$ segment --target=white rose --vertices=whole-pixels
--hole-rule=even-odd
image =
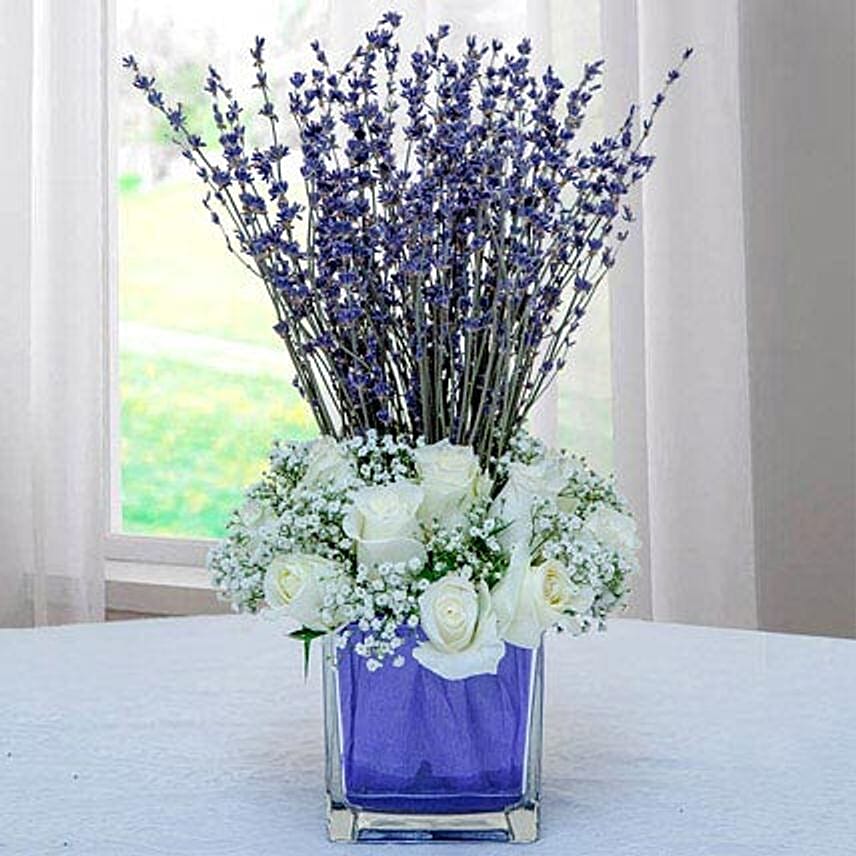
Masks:
[[[272,540],[275,536],[278,525],[278,518],[272,508],[262,500],[256,499],[246,499],[238,509],[238,517],[245,528],[248,539],[246,547],[249,556],[253,558],[265,542]]]
[[[276,519],[272,509],[264,502],[258,499],[250,498],[244,501],[238,509],[238,515],[242,523],[246,528],[251,529],[257,528]]]
[[[356,541],[358,561],[370,566],[384,562],[406,562],[413,558],[425,559],[425,547],[418,539],[420,529],[417,513],[424,495],[421,487],[409,481],[401,480],[390,484],[366,487],[356,492],[352,498],[352,504],[346,514],[343,523],[344,532]]]
[[[509,465],[508,480],[491,507],[490,515],[504,520],[508,525],[499,536],[500,543],[508,549],[518,544],[528,548],[532,534],[532,507],[538,499],[557,499],[559,493],[567,484],[572,463],[560,453],[549,452],[532,464],[513,462]]]
[[[536,588],[540,593],[546,608],[543,614],[546,620],[549,610],[555,618],[554,623],[564,626],[566,616],[570,613],[581,615],[588,613],[594,603],[595,593],[591,586],[579,586],[572,581],[565,566],[556,559],[548,559],[540,564],[532,567],[530,571],[537,581]]]
[[[427,522],[435,517],[447,525],[462,522],[465,513],[479,497],[489,490],[489,480],[481,471],[477,456],[469,446],[455,445],[445,440],[416,449],[414,455],[424,494],[424,500],[419,512],[420,518]]]
[[[324,483],[332,483],[334,487],[340,487],[347,483],[354,476],[354,468],[351,460],[334,439],[326,435],[322,435],[310,444],[307,462],[307,470],[299,483],[299,487],[311,487]]]
[[[583,528],[604,546],[608,549],[616,552],[624,558],[631,560],[639,549],[640,543],[635,522],[632,517],[605,505],[601,505],[584,520]]]
[[[448,680],[458,680],[480,674],[496,674],[498,665],[504,654],[505,648],[497,633],[496,619],[486,584],[482,580],[477,591],[472,582],[456,575],[451,574],[431,584],[419,598],[420,620],[422,628],[428,638],[414,649],[413,656],[424,667]]]
[[[268,568],[264,581],[265,600],[271,609],[314,630],[325,631],[333,629],[324,625],[319,614],[323,606],[322,582],[338,574],[336,565],[322,556],[294,553],[277,557]]]
[[[565,567],[558,560],[551,559],[537,565],[531,565],[527,548],[518,546],[513,549],[507,574],[492,591],[492,601],[498,620],[500,637],[509,643],[526,648],[535,648],[539,645],[544,631],[558,624],[564,626],[568,624],[568,614],[583,615],[590,609],[594,600],[594,591],[589,587],[580,587],[573,583]]]

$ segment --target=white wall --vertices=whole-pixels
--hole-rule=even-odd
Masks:
[[[856,352],[854,348],[856,269],[856,158],[854,154],[854,4],[849,0],[783,3],[779,0],[753,0],[741,3],[740,30],[746,278],[749,339],[756,567],[759,619],[761,628],[853,636],[856,595],[856,435],[854,431]]]

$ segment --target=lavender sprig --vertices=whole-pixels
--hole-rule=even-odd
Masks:
[[[460,57],[442,50],[450,28],[442,25],[403,65],[395,34],[402,17],[390,11],[367,33],[343,68],[333,70],[321,45],[314,42],[315,66],[292,76],[287,108],[298,132],[300,168],[308,205],[295,203],[282,164],[295,154],[280,142],[279,119],[268,78],[262,37],[250,51],[271,144],[249,149],[242,107],[213,67],[205,83],[219,137],[220,157],[208,153],[200,136],[192,132],[180,104],[168,105],[154,78],[144,75],[132,55],[124,59],[136,86],[171,125],[175,141],[206,187],[205,205],[231,251],[264,284],[276,312],[275,330],[283,339],[295,369],[295,385],[308,402],[322,432],[339,438],[361,435],[372,429],[410,440],[448,438],[476,449],[485,464],[501,457],[546,388],[564,366],[591,301],[612,266],[634,220],[627,194],[649,173],[655,158],[643,150],[658,111],[693,50],[688,48],[653,99],[648,115],[638,124],[636,106],[618,130],[582,149],[575,142],[589,106],[601,86],[602,61],[586,64],[579,82],[568,91],[550,67],[538,74],[531,68],[531,45],[525,38],[510,52],[497,39],[487,44],[470,35]]]

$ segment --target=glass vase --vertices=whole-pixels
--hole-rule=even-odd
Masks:
[[[533,651],[509,645],[495,675],[479,675],[460,680],[447,680],[421,666],[410,654],[416,640],[411,637],[400,650],[405,664],[397,668],[387,661],[381,669],[371,673],[351,645],[337,651],[335,636],[324,639],[324,676],[328,833],[333,841],[374,841],[489,840],[531,842],[537,839],[539,819],[543,685],[543,646]]]

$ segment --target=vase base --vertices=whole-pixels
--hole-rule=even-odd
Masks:
[[[411,842],[448,841],[497,841],[517,843],[531,843],[537,840],[539,825],[539,804],[535,802],[516,806],[505,811],[483,812],[464,814],[415,814],[369,811],[328,800],[327,814],[329,839],[335,842]]]

